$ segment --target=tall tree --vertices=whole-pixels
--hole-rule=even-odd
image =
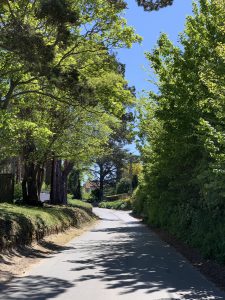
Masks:
[[[70,193],[74,194],[73,195],[74,199],[82,199],[81,182],[81,174],[80,170],[76,170],[74,169],[71,173],[68,182],[68,186]]]
[[[225,35],[224,31],[225,15],[225,1],[211,0],[200,0],[193,8],[194,16],[188,17],[185,30],[181,37],[181,47],[179,48],[173,45],[164,34],[160,38],[157,46],[152,53],[146,55],[159,79],[159,94],[150,93],[150,97],[141,109],[141,137],[144,143],[141,149],[144,166],[144,179],[142,187],[143,195],[139,194],[142,201],[142,205],[150,221],[160,226],[165,226],[175,233],[193,244],[198,244],[206,255],[220,256],[224,258],[224,249],[221,243],[223,237],[218,228],[224,223],[224,178],[225,162],[224,158],[225,144],[224,136],[225,128],[224,117],[225,113],[224,78],[225,62],[224,47]],[[202,239],[204,235],[204,244]]]
[[[121,179],[123,169],[129,158],[128,150],[124,149],[124,146],[133,140],[133,123],[134,119],[132,113],[125,113],[122,117],[120,121],[116,125],[115,123],[111,125],[112,131],[109,137],[107,144],[103,146],[103,150],[101,154],[97,156],[94,162],[94,168],[91,173],[93,173],[95,182],[98,183],[99,189],[99,201],[103,200],[104,194],[104,189],[108,186],[115,187],[117,182]]]
[[[82,1],[78,3],[68,0],[60,0],[56,1],[48,0],[36,1],[20,0],[2,2],[0,8],[0,34],[1,40],[0,44],[1,82],[1,117],[4,130],[1,133],[3,143],[0,151],[3,157],[6,155],[6,148],[10,150],[13,155],[22,153],[24,161],[24,169],[23,188],[26,201],[38,202],[43,165],[56,143],[74,123],[73,114],[77,115],[81,106],[84,112],[100,105],[103,112],[119,114],[123,111],[123,103],[128,94],[123,92],[124,80],[116,73],[115,60],[109,53],[116,47],[130,47],[133,42],[141,40],[127,24],[121,14],[124,8],[116,3],[97,1]],[[109,89],[109,79],[118,86]],[[120,89],[122,90],[119,97],[115,97]],[[108,101],[106,95],[101,92],[105,90],[108,94]],[[118,100],[116,105],[111,102]],[[58,156],[60,161],[63,157]],[[86,126],[85,122],[81,123]]]

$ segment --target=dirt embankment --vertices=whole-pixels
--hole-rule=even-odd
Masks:
[[[42,259],[57,252],[62,251],[66,248],[65,244],[73,238],[79,235],[91,226],[96,221],[96,217],[93,214],[91,209],[87,210],[75,207],[50,206],[42,207],[34,207],[20,206],[4,203],[0,203],[0,282],[5,282],[16,276],[22,276],[30,266]]]
[[[57,234],[53,234],[44,238],[37,243],[33,243],[29,246],[20,247],[16,249],[6,250],[0,255],[0,283],[4,283],[11,280],[14,276],[15,277],[25,276],[27,271],[35,264],[41,260],[49,257],[54,254],[62,251],[67,249],[66,244],[72,239],[80,235],[84,232],[88,230],[97,222],[93,217],[89,222],[82,225],[82,228],[71,228],[61,233]]]
[[[85,224],[91,222],[93,218],[93,214],[80,208],[70,207],[62,207],[48,206],[43,208],[37,207],[33,207],[19,206],[7,204],[0,204],[0,253],[4,250],[16,248],[19,246],[25,246],[30,245],[34,242],[37,242],[41,240],[45,237],[51,234],[57,234],[66,230],[72,227],[80,228]]]

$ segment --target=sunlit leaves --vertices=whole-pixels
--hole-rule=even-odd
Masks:
[[[209,215],[217,216],[219,206],[224,212],[225,150],[225,78],[224,43],[225,39],[224,30],[225,18],[224,1],[212,0],[202,0],[194,5],[193,16],[188,17],[185,30],[180,39],[181,45],[180,49],[174,46],[163,33],[160,38],[154,50],[146,55],[154,72],[158,78],[158,93],[149,93],[150,98],[142,103],[140,115],[141,119],[140,124],[140,148],[144,163],[144,194],[148,193],[148,202],[149,208],[148,215],[151,221],[162,226],[168,226],[179,233],[177,226],[173,222],[173,218],[185,226],[186,222],[191,226],[190,222],[196,222],[191,213],[194,208],[197,213],[205,209]],[[176,211],[177,215],[172,217],[172,211]],[[190,230],[197,230],[190,226]],[[171,209],[171,214],[166,213]]]

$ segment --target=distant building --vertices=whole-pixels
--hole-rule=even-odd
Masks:
[[[96,190],[98,187],[99,189],[99,183],[91,181],[87,181],[83,186],[84,191],[87,193],[91,193],[91,191]]]

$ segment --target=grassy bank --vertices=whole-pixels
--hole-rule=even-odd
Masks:
[[[125,200],[109,201],[101,202],[99,205],[100,208],[114,209],[117,210],[128,210],[132,209],[132,204],[130,199],[123,199]]]
[[[73,200],[72,195],[68,195],[68,205],[74,207],[80,208],[85,210],[89,212],[92,212],[92,208],[93,208],[91,204],[81,200],[74,199]]]
[[[71,227],[82,227],[83,224],[90,222],[93,218],[89,212],[80,208],[74,207],[53,207],[49,206],[45,207],[32,207],[20,206],[3,203],[0,206],[0,250],[15,247],[21,245],[28,245],[35,241],[37,241],[50,234],[61,232]]]

